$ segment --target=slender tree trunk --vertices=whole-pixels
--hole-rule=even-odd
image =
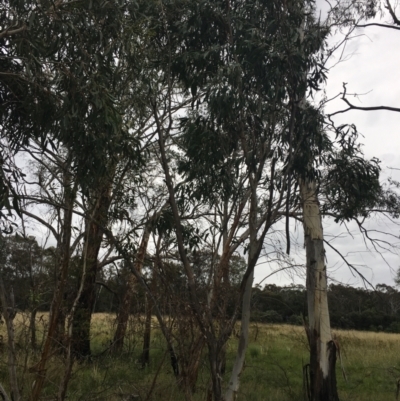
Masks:
[[[331,334],[327,294],[327,274],[325,262],[325,252],[324,248],[322,222],[315,181],[311,180],[300,181],[300,187],[303,211],[303,220],[307,265],[307,292],[309,324],[308,329],[308,336],[310,347],[310,383],[311,401],[338,401],[335,366],[336,362],[336,346]]]
[[[108,211],[111,201],[111,193],[112,183],[110,177],[104,180],[103,187],[99,190],[90,221],[88,221],[88,233],[85,239],[86,259],[83,263],[86,263],[86,270],[83,279],[83,288],[76,307],[72,332],[72,354],[80,360],[91,356],[90,342],[90,330],[91,318],[96,295],[96,278],[98,271],[98,256],[103,237],[104,229],[108,222]]]
[[[244,283],[244,289],[242,303],[241,330],[236,358],[234,364],[231,375],[225,395],[225,401],[233,401],[236,397],[237,392],[240,384],[240,376],[243,370],[248,343],[251,307],[252,286],[254,278],[254,269],[260,253],[261,248],[260,246],[267,231],[265,228],[260,240],[257,240],[257,218],[258,210],[257,184],[254,173],[250,178],[250,183],[252,191],[250,201],[249,228],[250,231],[249,236],[250,241],[247,268],[247,278]]]
[[[180,340],[178,345],[179,363],[180,370],[177,379],[180,387],[184,393],[187,400],[192,400],[192,394],[196,392],[196,387],[201,358],[206,342],[203,335],[196,330],[193,323],[192,317],[188,317],[189,320],[185,323],[183,318],[178,324],[180,325],[178,335]]]
[[[187,369],[187,375],[188,379],[187,386],[193,394],[196,390],[196,386],[202,353],[205,345],[204,337],[200,333],[199,337],[192,348],[190,358],[190,362]]]
[[[219,351],[216,343],[207,342],[208,351],[211,379],[212,391],[213,401],[222,401],[222,388],[221,383],[222,379],[220,375],[219,368]]]
[[[30,341],[32,349],[36,350],[37,346],[36,333],[36,322],[37,308],[36,305],[32,311],[31,310],[30,317],[30,321],[29,325],[30,337],[31,337]]]
[[[249,340],[248,341],[250,320],[250,308],[252,288],[254,276],[254,270],[253,268],[247,280],[243,297],[242,306],[241,329],[236,357],[227,389],[225,395],[225,401],[232,401],[235,399],[240,383],[240,376],[242,372]]]
[[[82,276],[79,288],[71,308],[67,321],[67,333],[65,344],[65,356],[64,360],[65,364],[65,368],[64,375],[61,381],[58,392],[57,401],[64,401],[66,397],[67,393],[68,384],[70,380],[75,357],[72,347],[73,341],[72,332],[74,320],[75,312],[84,286],[86,274],[86,267],[87,255],[88,241],[85,241],[85,245],[83,252],[83,263]],[[88,235],[87,231],[85,235]]]
[[[35,368],[36,372],[36,378],[33,385],[31,396],[31,400],[35,401],[39,400],[46,376],[46,366],[53,344],[55,336],[57,332],[57,327],[59,319],[59,312],[62,307],[65,287],[69,268],[70,254],[70,245],[73,209],[76,193],[76,185],[72,186],[72,178],[68,171],[69,166],[66,166],[64,176],[64,206],[65,204],[63,223],[63,230],[60,245],[60,268],[57,283],[57,287],[54,293],[53,299],[50,310],[49,323],[48,329],[42,352],[41,358]]]
[[[15,346],[14,337],[14,327],[13,320],[15,316],[14,302],[13,297],[13,292],[11,297],[10,308],[6,299],[6,293],[2,277],[0,274],[0,299],[2,306],[3,314],[6,325],[7,334],[8,340],[8,361],[9,379],[11,390],[11,400],[16,401],[21,401],[20,391],[18,383],[17,372],[17,363]],[[0,246],[3,239],[0,237]]]
[[[126,285],[126,290],[120,305],[116,321],[116,331],[114,335],[113,346],[113,352],[121,352],[123,348],[124,340],[127,328],[129,318],[132,299],[135,292],[135,288],[137,281],[134,275],[130,272]],[[142,270],[147,248],[148,243],[151,231],[151,224],[149,223],[145,227],[141,243],[137,253],[134,265],[135,270],[140,274]]]
[[[66,312],[67,307],[66,302],[67,295],[65,291],[64,292],[62,299],[63,300],[58,313],[57,324],[55,333],[54,338],[54,342],[55,344],[59,349],[60,354],[64,353],[65,351],[66,336],[65,327],[67,313]]]
[[[36,288],[33,271],[32,248],[32,244],[29,248],[29,277],[31,293],[30,310],[31,308],[29,327],[31,348],[35,350],[37,348],[36,333],[36,319],[37,307],[38,307],[37,303]],[[24,237],[25,236],[26,238],[26,234],[24,222],[22,219]]]
[[[151,331],[152,309],[152,301],[147,293],[145,299],[146,304],[145,306],[146,310],[145,323],[143,338],[143,348],[141,356],[141,361],[142,367],[149,365],[150,361],[150,349]]]

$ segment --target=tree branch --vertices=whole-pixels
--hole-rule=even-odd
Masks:
[[[24,23],[24,25],[20,27],[13,30],[10,29],[16,27],[10,27],[5,30],[1,32],[0,33],[0,39],[6,36],[11,36],[16,34],[22,32],[27,29],[27,27]]]
[[[369,24],[358,25],[357,23],[356,27],[358,28],[362,28],[372,26],[376,26],[380,27],[393,29],[398,30],[400,30],[400,27],[395,26],[391,25],[376,23],[367,23]]]
[[[105,283],[101,281],[96,281],[95,284],[103,286],[104,288],[117,297],[118,300],[120,300],[120,296],[117,292],[113,290]],[[120,257],[121,259],[123,258],[121,257]]]
[[[343,254],[328,241],[324,239],[324,243],[337,253],[339,256],[350,269],[352,272],[352,270],[356,272],[356,273],[363,281],[363,282],[368,284],[371,288],[375,289],[375,288],[371,282],[356,268],[353,264],[349,263],[345,256],[343,256]]]
[[[25,210],[21,210],[21,212],[27,216],[32,218],[38,221],[39,222],[51,231],[57,242],[59,242],[59,235],[55,229],[48,223],[44,220],[37,216]]]
[[[343,82],[343,86],[344,90],[342,94],[342,98],[341,98],[349,107],[349,108],[342,110],[329,114],[328,115],[329,118],[337,114],[343,113],[348,111],[351,110],[372,111],[383,110],[389,111],[400,112],[400,108],[398,108],[387,106],[382,106],[366,107],[356,106],[352,104],[345,98],[347,90],[346,85],[348,84]]]
[[[389,12],[395,24],[400,26],[400,21],[397,17],[389,1],[390,0],[386,0],[386,5],[385,7]]]
[[[99,263],[98,264],[98,268],[101,269],[105,266],[119,260],[123,259],[123,257],[119,255],[117,256],[115,256],[108,258],[105,260]]]

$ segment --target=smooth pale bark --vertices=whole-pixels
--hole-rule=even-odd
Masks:
[[[254,276],[254,269],[252,269],[249,277],[248,277],[243,298],[242,306],[241,329],[238,347],[235,361],[227,389],[225,395],[225,401],[232,401],[234,400],[239,389],[240,380],[240,376],[242,372],[245,360],[245,357],[248,345],[248,340],[250,320],[250,308],[252,287]]]
[[[336,362],[336,345],[332,339],[327,296],[327,274],[325,262],[322,222],[315,180],[300,181],[300,188],[303,211],[303,224],[305,236],[305,246],[306,250],[308,318],[308,338],[310,346],[310,389],[311,401],[338,401],[335,366]]]
[[[251,304],[252,288],[254,276],[254,269],[260,253],[262,241],[267,231],[267,225],[259,241],[257,238],[257,217],[258,211],[257,182],[254,174],[250,178],[251,191],[249,221],[249,239],[250,239],[247,269],[245,276],[245,280],[242,284],[244,288],[242,303],[241,329],[237,353],[231,375],[225,395],[225,401],[233,401],[239,389],[240,381],[240,376],[243,370],[248,343],[251,308]]]

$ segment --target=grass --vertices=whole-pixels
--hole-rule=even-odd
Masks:
[[[140,317],[132,320],[125,353],[115,358],[105,351],[110,343],[113,332],[113,316],[105,314],[96,314],[93,319],[92,332],[92,349],[95,356],[92,363],[75,364],[68,392],[68,400],[99,400],[120,401],[126,399],[130,393],[138,395],[140,400],[166,400],[179,401],[185,399],[171,371],[169,364],[169,356],[163,339],[154,322],[154,327],[151,344],[151,365],[144,369],[137,363],[141,350],[141,330]],[[250,339],[245,368],[242,374],[240,391],[237,401],[290,401],[303,399],[303,365],[307,363],[308,353],[306,338],[302,327],[283,325],[255,325],[251,326]],[[333,331],[339,345],[342,363],[338,360],[337,371],[339,393],[341,401],[386,401],[395,399],[396,382],[400,376],[400,334],[347,331]],[[20,382],[23,386],[24,399],[27,399],[34,377],[28,370],[39,357],[39,353],[35,353],[25,347],[27,320],[19,315],[16,319],[18,357]],[[59,384],[65,368],[62,356],[54,355],[49,363],[46,388],[42,399],[54,399]],[[205,401],[209,382],[206,354],[204,359],[193,401]],[[7,387],[7,361],[5,328],[3,324],[0,329],[3,340],[0,357],[0,382]],[[222,380],[227,383],[237,347],[237,338],[232,338],[228,344],[227,355],[227,374]],[[38,315],[38,325],[42,333],[45,329],[46,315]]]

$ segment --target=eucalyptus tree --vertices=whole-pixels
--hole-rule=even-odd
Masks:
[[[128,75],[127,65],[131,65],[129,72],[134,75],[136,57],[142,43],[136,39],[142,30],[136,22],[136,2],[81,3],[49,2],[28,2],[8,1],[6,5],[1,38],[7,70],[2,75],[2,81],[10,98],[8,112],[2,114],[1,128],[3,137],[10,142],[14,151],[34,137],[44,147],[56,147],[61,143],[69,152],[72,170],[76,177],[76,183],[84,193],[91,194],[101,181],[101,177],[109,176],[109,166],[116,163],[122,155],[129,155],[133,164],[139,159],[134,150],[137,142],[129,135],[122,116],[127,109],[126,98],[134,92],[123,91],[123,82]],[[52,335],[49,331],[41,359],[37,367],[38,375],[32,393],[32,399],[39,399],[45,378],[43,372],[49,355]],[[69,263],[65,263],[64,273],[60,278],[60,288],[55,299],[60,300]],[[51,322],[56,321],[58,312],[57,302],[53,302]],[[93,240],[93,259],[97,259],[98,240]],[[69,237],[64,246],[69,247]],[[53,331],[53,322],[49,326]]]
[[[193,310],[208,347],[214,399],[222,398],[218,358],[233,327],[229,323],[221,333],[216,333],[212,313],[221,300],[220,281],[216,279],[208,309],[203,313],[196,291],[194,272],[184,245],[179,200],[174,191],[174,179],[166,152],[171,143],[180,145],[185,158],[180,163],[180,171],[188,181],[182,188],[187,188],[185,193],[208,202],[220,202],[240,214],[226,213],[229,217],[220,230],[226,231],[225,224],[230,223],[235,230],[226,235],[221,260],[226,262],[240,244],[248,253],[247,268],[243,275],[234,313],[229,318],[234,320],[242,300],[242,329],[238,352],[225,398],[232,399],[237,391],[247,345],[251,292],[254,270],[269,228],[278,220],[296,210],[296,198],[290,176],[293,159],[299,149],[291,144],[294,119],[292,110],[296,107],[297,84],[301,78],[295,69],[305,63],[298,50],[299,40],[298,27],[305,15],[300,4],[288,10],[276,2],[213,2],[199,1],[189,5],[184,2],[166,4],[162,10],[165,20],[159,31],[166,44],[165,78],[172,81],[176,76],[192,97],[192,111],[174,127],[182,132],[180,142],[170,140],[174,121],[159,122],[157,126],[161,159],[174,221],[179,252],[187,277]],[[322,35],[317,23],[310,23],[307,33],[309,56],[314,67],[307,82],[316,86],[321,72],[313,55],[318,50]],[[154,99],[154,113],[157,120],[157,98]],[[218,271],[224,272],[222,263]],[[239,235],[239,241],[231,235]]]
[[[181,142],[169,140],[172,122],[158,124],[160,151],[174,219],[180,255],[188,278],[195,314],[204,316],[198,307],[194,283],[190,285],[193,272],[180,235],[182,221],[179,212],[179,202],[173,190],[174,179],[165,150],[170,142],[181,146],[185,158],[180,163],[180,171],[188,181],[182,186],[190,196],[209,201],[217,191],[221,203],[243,205],[247,229],[249,258],[246,272],[243,276],[239,299],[243,299],[242,314],[242,335],[226,398],[232,399],[238,388],[238,379],[244,363],[253,270],[269,228],[282,216],[294,215],[302,209],[307,242],[310,329],[312,389],[313,399],[336,398],[337,394],[333,367],[336,356],[332,356],[329,367],[325,366],[324,350],[317,345],[324,334],[324,347],[332,346],[326,298],[326,270],[323,258],[323,239],[317,193],[322,168],[327,168],[329,177],[339,177],[349,168],[360,183],[355,192],[342,180],[331,180],[324,186],[338,203],[324,203],[325,210],[337,207],[338,221],[357,215],[374,202],[378,193],[378,169],[375,162],[364,161],[358,154],[357,146],[340,149],[346,139],[353,145],[346,133],[346,127],[341,127],[335,131],[337,148],[324,130],[326,126],[322,112],[306,103],[305,96],[318,89],[326,77],[323,47],[329,28],[322,26],[313,15],[313,2],[302,1],[285,4],[270,2],[213,2],[199,1],[189,6],[184,2],[173,3],[173,7],[181,7],[179,14],[168,8],[169,2],[162,10],[166,22],[160,30],[174,51],[166,50],[167,58],[165,65],[171,72],[171,77],[177,77],[192,97],[192,111],[175,127],[183,133]],[[207,340],[211,367],[219,366],[214,360],[223,347],[224,337],[214,338],[212,331],[213,321],[198,321]],[[220,397],[218,370],[213,376],[213,392],[216,399]],[[320,252],[312,251],[314,240],[319,240]],[[321,263],[315,270],[314,260],[317,253]],[[319,226],[319,235],[310,235]],[[318,391],[329,382],[329,389]],[[318,374],[322,362],[324,375]],[[317,284],[314,277],[323,277]],[[319,318],[323,309],[324,319]]]
[[[322,222],[322,214],[334,215],[336,223],[355,219],[360,216],[367,217],[377,204],[386,202],[379,179],[380,166],[376,159],[365,160],[357,142],[357,132],[354,126],[343,125],[335,127],[329,117],[325,118],[322,112],[306,102],[306,95],[310,89],[317,89],[307,86],[308,75],[313,66],[310,59],[305,34],[309,21],[315,11],[311,5],[305,6],[308,11],[297,28],[301,39],[299,43],[300,55],[304,62],[296,71],[297,76],[297,92],[294,98],[298,105],[292,109],[293,128],[291,141],[301,150],[293,158],[292,169],[300,190],[300,200],[303,212],[302,219],[305,238],[307,282],[308,317],[307,333],[310,346],[310,359],[309,370],[310,384],[308,396],[310,400],[338,400],[335,369],[337,346],[331,334],[327,292],[327,273]],[[319,46],[322,66],[325,56],[330,57],[330,51],[324,51],[323,42]],[[321,197],[324,201],[322,207],[320,203]]]

